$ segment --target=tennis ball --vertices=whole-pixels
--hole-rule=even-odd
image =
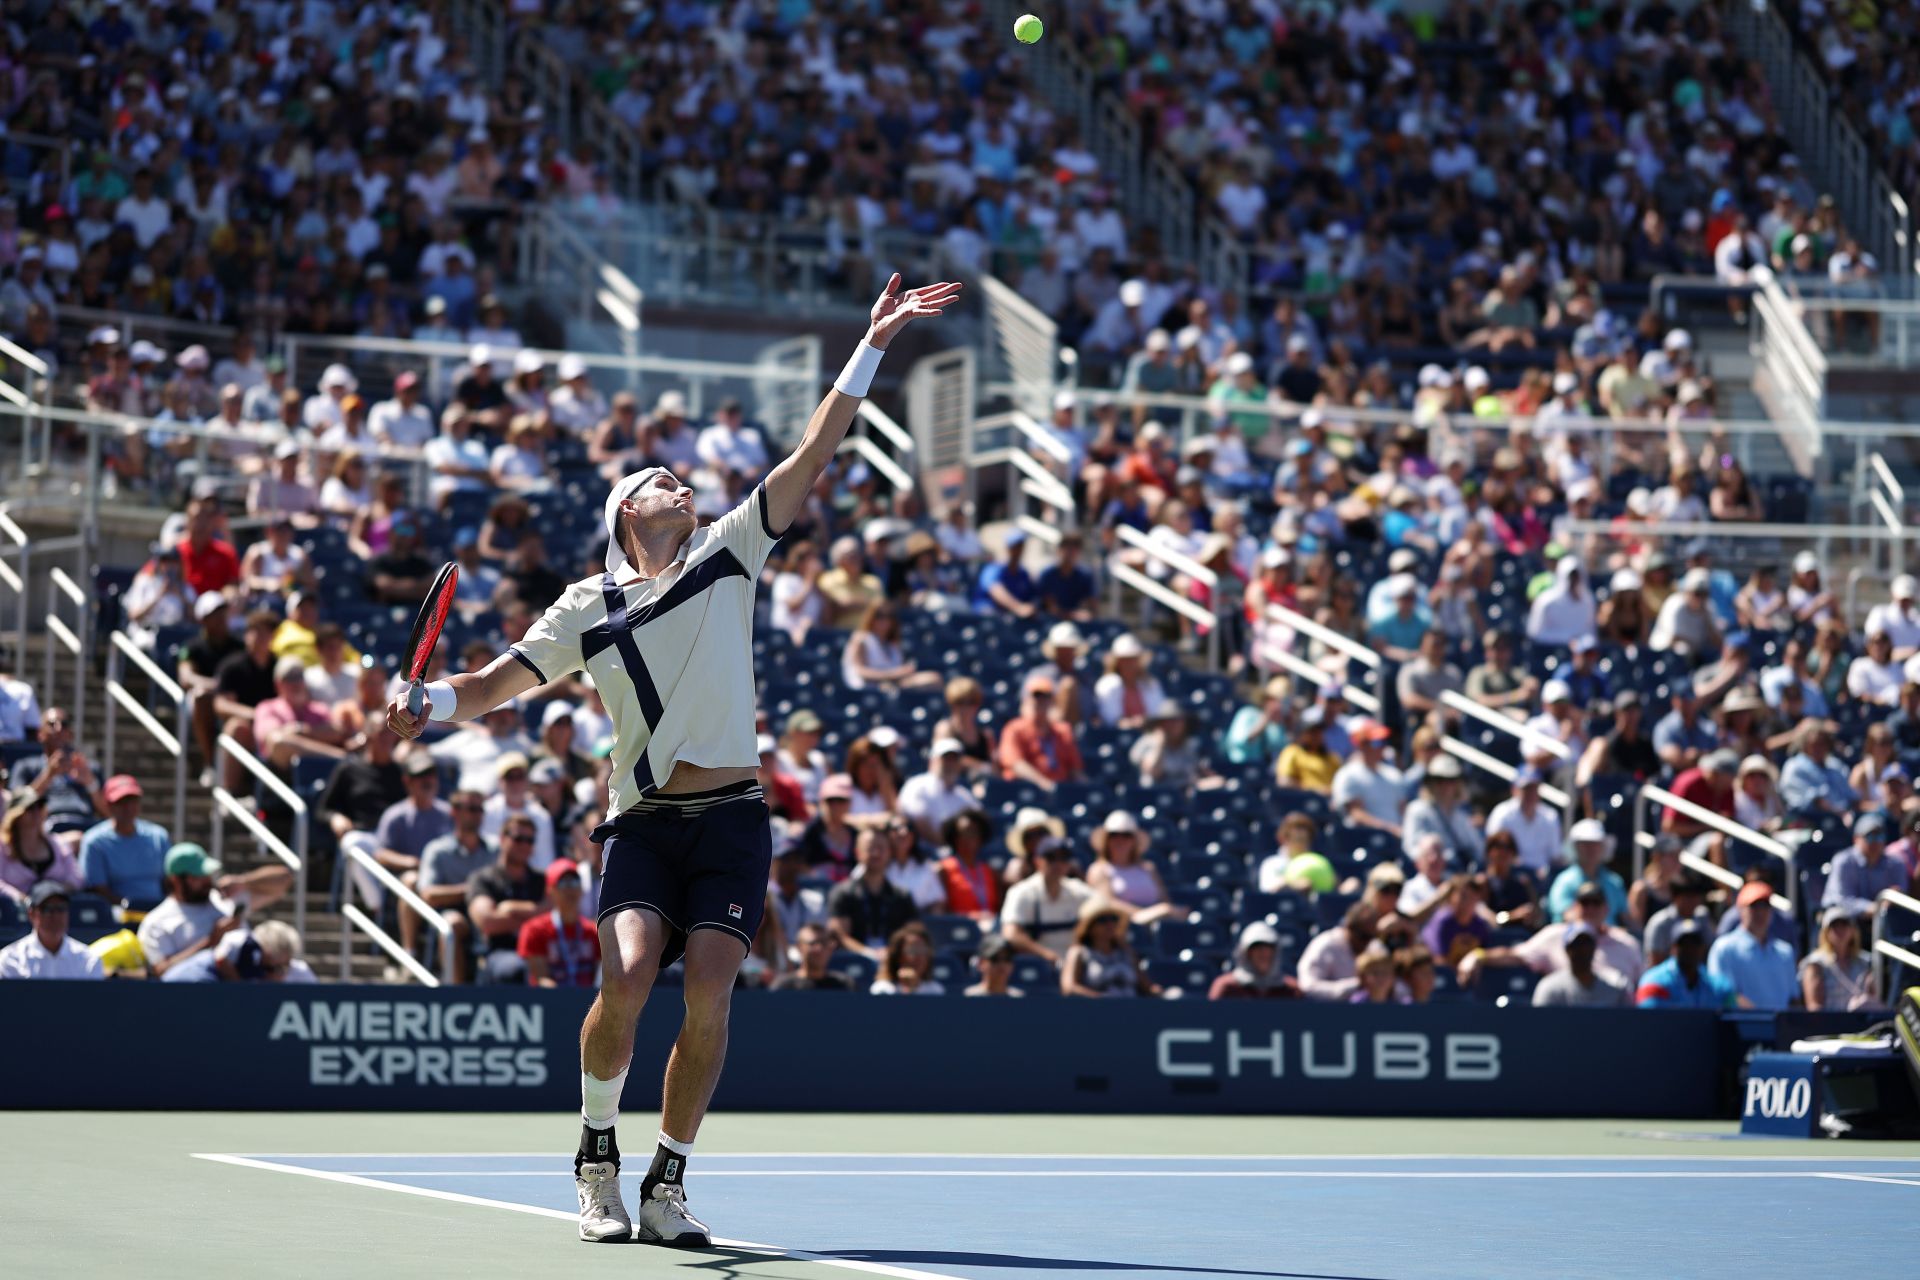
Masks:
[[[1025,14],[1018,18],[1013,26],[1016,39],[1023,43],[1032,44],[1040,40],[1044,32],[1042,20],[1032,14]]]
[[[1337,875],[1331,864],[1324,856],[1311,852],[1293,855],[1285,865],[1284,878],[1288,887],[1320,893],[1333,891],[1337,882]]]

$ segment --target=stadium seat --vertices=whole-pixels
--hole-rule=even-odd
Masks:
[[[876,962],[857,952],[841,950],[835,952],[828,963],[831,970],[845,977],[852,983],[855,990],[864,993],[874,980],[878,967]]]
[[[1147,974],[1154,983],[1169,990],[1178,990],[1188,997],[1204,998],[1223,966],[1219,956],[1198,955],[1190,959],[1158,958],[1147,961]]]
[[[1524,966],[1491,966],[1481,969],[1476,976],[1474,995],[1477,999],[1504,1006],[1529,1004],[1532,992],[1540,976]]]
[[[954,950],[970,955],[978,946],[984,934],[983,926],[971,917],[960,915],[927,915],[921,917],[921,922],[929,931],[936,950]]]
[[[1233,944],[1230,928],[1225,922],[1205,919],[1182,921],[1164,919],[1153,925],[1154,950],[1161,958],[1180,959],[1197,952],[1217,952],[1230,950]]]
[[[78,942],[89,944],[117,930],[121,926],[115,917],[113,905],[93,894],[77,894],[69,900],[68,933]]]
[[[1010,985],[1030,995],[1059,995],[1059,977],[1053,966],[1041,957],[1019,953],[1014,959]]]
[[[929,976],[941,984],[947,995],[955,996],[963,994],[964,988],[972,982],[971,954],[960,951],[946,951],[936,955]]]

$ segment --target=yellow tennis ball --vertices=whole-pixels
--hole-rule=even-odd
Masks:
[[[1044,32],[1042,20],[1032,14],[1025,14],[1018,18],[1013,26],[1016,39],[1023,43],[1032,44],[1040,40]]]

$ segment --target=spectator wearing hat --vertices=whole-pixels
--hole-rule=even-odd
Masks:
[[[1593,930],[1597,945],[1596,968],[1605,971],[1633,990],[1645,965],[1639,944],[1621,928],[1606,923],[1609,910],[1607,893],[1599,884],[1583,884],[1575,898],[1575,908],[1564,921],[1549,921],[1525,941],[1513,947],[1490,947],[1462,959],[1459,976],[1463,984],[1475,982],[1480,967],[1523,965],[1542,975],[1567,968],[1568,925],[1584,923]]]
[[[34,885],[45,880],[59,881],[77,892],[84,882],[79,860],[64,844],[51,837],[46,828],[47,806],[46,797],[29,785],[15,791],[0,818],[0,895],[25,901]]]
[[[1037,585],[1022,563],[1027,536],[1017,525],[1008,528],[1002,536],[1002,559],[990,561],[981,566],[975,578],[971,598],[973,608],[982,615],[999,613],[1022,619],[1034,617],[1039,610]]]
[[[402,451],[410,453],[424,449],[437,433],[431,410],[423,403],[420,375],[412,370],[404,370],[394,378],[391,398],[375,403],[369,411],[367,422],[369,433],[384,451]]]
[[[1627,888],[1621,877],[1605,864],[1612,854],[1614,842],[1602,822],[1594,819],[1584,819],[1574,824],[1568,836],[1573,862],[1555,878],[1549,891],[1547,903],[1550,919],[1565,919],[1571,912],[1578,894],[1589,884],[1598,884],[1606,895],[1607,907],[1604,922],[1610,926],[1628,919],[1629,898]]]
[[[1168,903],[1165,886],[1156,864],[1145,856],[1152,838],[1141,829],[1132,812],[1114,809],[1088,838],[1096,856],[1085,877],[1088,887],[1101,896],[1113,900],[1134,924],[1146,925],[1163,918],[1183,918],[1187,909]]]
[[[1578,760],[1587,748],[1586,714],[1574,703],[1570,686],[1562,679],[1547,680],[1541,689],[1542,711],[1525,721],[1521,747],[1524,758],[1543,771],[1558,770],[1565,760]]]
[[[804,855],[798,844],[794,843],[777,850],[770,875],[768,895],[768,909],[778,917],[780,937],[787,940],[789,954],[795,949],[800,930],[810,924],[824,926],[827,918],[827,895],[825,889],[801,883],[807,870]],[[784,969],[790,961],[783,957],[777,967]]]
[[[1669,958],[1676,930],[1687,921],[1700,921],[1708,939],[1713,935],[1714,923],[1706,905],[1709,885],[1704,878],[1689,870],[1681,869],[1668,883],[1669,901],[1646,915],[1643,933],[1643,945],[1649,963],[1659,963]],[[1703,946],[1699,960],[1704,961],[1705,951]],[[1664,842],[1673,837],[1661,837]]]
[[[608,416],[608,400],[592,385],[586,363],[580,356],[570,353],[561,357],[556,368],[556,385],[546,397],[546,408],[556,428],[579,437]],[[719,419],[726,419],[740,436],[752,436],[754,443],[758,444],[758,433],[739,430],[740,412],[738,402],[730,399],[722,407]],[[765,456],[763,447],[760,454],[760,471],[753,473],[746,483],[748,488],[765,471]],[[701,458],[712,467],[706,447],[699,447]],[[722,447],[720,456],[729,456],[729,452]],[[740,446],[743,453],[746,446],[743,441]]]
[[[853,846],[858,867],[853,875],[835,887],[828,899],[829,927],[840,947],[860,953],[877,962],[885,956],[887,943],[895,931],[919,915],[912,897],[893,884],[887,874],[895,858],[888,832],[878,828],[859,831]],[[831,801],[831,793],[822,798]]]
[[[1261,686],[1258,698],[1237,710],[1223,738],[1222,750],[1232,764],[1269,766],[1275,763],[1288,742],[1286,719],[1291,683],[1286,676],[1272,676]]]
[[[421,550],[419,528],[411,514],[403,511],[393,515],[389,527],[389,540],[386,550],[371,560],[367,567],[368,596],[378,602],[414,604],[425,594],[437,569]]]
[[[478,940],[484,973],[488,980],[509,985],[526,983],[527,969],[517,950],[522,927],[545,908],[546,888],[544,876],[530,865],[537,837],[534,821],[524,813],[509,814],[501,826],[497,860],[471,875],[466,885],[466,903],[472,933]]]
[[[1421,585],[1412,573],[1392,574],[1380,587],[1389,607],[1384,615],[1369,618],[1366,635],[1378,648],[1381,655],[1394,662],[1411,663],[1417,658],[1419,645],[1431,628],[1431,616],[1421,613]]]
[[[964,748],[956,738],[939,738],[932,743],[926,771],[907,780],[898,793],[898,811],[910,820],[922,840],[937,841],[945,824],[958,813],[981,808],[980,801],[964,783],[965,765]]]
[[[1533,706],[1540,687],[1540,680],[1516,661],[1513,637],[1504,631],[1488,630],[1482,638],[1483,661],[1468,672],[1464,686],[1465,696],[1482,706],[1512,715],[1522,715]]]
[[[1782,802],[1790,814],[1807,811],[1844,815],[1852,809],[1858,798],[1849,781],[1845,770],[1832,753],[1832,732],[1825,721],[1809,719],[1799,729],[1799,750],[1787,760],[1781,772],[1779,787]]]
[[[124,595],[122,605],[131,637],[145,650],[155,650],[161,630],[179,626],[187,621],[196,593],[185,581],[178,547],[155,543],[151,558],[140,567]]]
[[[853,988],[849,979],[828,967],[835,950],[835,937],[824,924],[809,922],[790,935],[799,958],[797,967],[783,974],[773,982],[772,989],[779,991],[849,991]]]
[[[1888,602],[1876,606],[1870,611],[1865,624],[1865,632],[1870,637],[1877,632],[1884,632],[1892,642],[1892,661],[1903,663],[1920,652],[1920,578],[1904,573],[1896,577],[1890,587]]]
[[[1777,1010],[1789,1008],[1800,995],[1793,945],[1770,935],[1774,912],[1771,887],[1763,881],[1749,881],[1735,897],[1740,926],[1723,934],[1712,943],[1708,959],[1708,970],[1731,984],[1742,1008]]]
[[[1192,736],[1189,719],[1183,708],[1170,700],[1161,705],[1150,719],[1146,729],[1129,749],[1128,761],[1139,769],[1142,786],[1170,787],[1182,791],[1216,786],[1220,780],[1207,764],[1201,752],[1199,741]]]
[[[1242,929],[1234,951],[1232,967],[1214,979],[1207,996],[1211,1000],[1242,999],[1299,999],[1303,994],[1298,983],[1284,972],[1281,962],[1279,933],[1267,921],[1255,920]]]
[[[1064,723],[1077,725],[1083,722],[1090,710],[1083,697],[1084,690],[1080,674],[1080,662],[1091,647],[1072,620],[1062,620],[1050,628],[1041,646],[1043,662],[1029,670],[1026,674],[1051,679],[1055,686],[1055,715]]]
[[[1063,838],[1050,832],[1041,837],[1031,856],[1034,871],[1007,889],[1001,911],[1002,933],[1018,951],[1039,956],[1058,967],[1070,943],[1083,906],[1094,898],[1094,892],[1074,872],[1072,851]]]
[[[1138,729],[1146,726],[1168,701],[1162,686],[1150,673],[1151,653],[1130,633],[1123,633],[1116,637],[1109,649],[1105,663],[1105,672],[1094,685],[1095,708],[1102,724],[1125,729]]]
[[[80,874],[86,891],[114,902],[126,902],[139,909],[158,903],[167,893],[162,877],[170,839],[166,829],[140,817],[143,792],[138,780],[123,774],[109,778],[101,791],[109,817],[88,829],[79,844]],[[39,795],[47,794],[37,782],[32,789]]]
[[[895,566],[896,584],[892,593],[912,608],[934,612],[942,612],[963,608],[965,603],[965,576],[960,566],[945,559],[938,540],[933,534],[921,528],[914,528],[904,539],[902,556]]]
[[[1322,930],[1311,939],[1303,951],[1297,967],[1297,982],[1303,994],[1313,1000],[1344,1002],[1360,987],[1355,960],[1375,939],[1380,916],[1372,905],[1363,900],[1355,903],[1348,909],[1339,926]]]
[[[1369,827],[1399,835],[1401,814],[1406,791],[1404,775],[1385,759],[1385,745],[1391,735],[1387,729],[1376,721],[1364,720],[1350,731],[1355,753],[1334,773],[1331,786],[1332,807],[1351,825]]]
[[[275,863],[243,874],[225,874],[200,845],[191,842],[173,845],[166,854],[164,868],[167,896],[143,918],[136,933],[151,974],[163,978],[169,969],[189,957],[211,947],[232,930],[243,927],[244,914],[257,913],[285,895],[293,883],[293,870]]]
[[[1445,844],[1436,834],[1426,834],[1417,839],[1411,854],[1415,875],[1410,879],[1403,880],[1392,910],[1416,924],[1423,922],[1443,901],[1443,894],[1449,878],[1448,855]]]
[[[1660,773],[1663,763],[1644,725],[1643,700],[1637,690],[1625,689],[1613,701],[1613,724],[1607,733],[1593,739],[1579,758],[1574,777],[1575,786],[1584,788],[1595,779],[1605,777],[1627,777],[1639,781],[1649,780]]]
[[[1458,761],[1449,755],[1439,755],[1432,760],[1421,779],[1418,792],[1403,814],[1401,825],[1402,847],[1410,856],[1422,836],[1437,835],[1446,847],[1450,865],[1478,864],[1484,854],[1484,837],[1467,807],[1464,774]]]
[[[1597,609],[1592,591],[1588,585],[1586,572],[1576,556],[1565,555],[1556,563],[1554,583],[1534,599],[1529,611],[1527,633],[1535,643],[1551,648],[1566,647],[1575,637],[1595,635],[1597,631]]]
[[[1001,736],[998,753],[1003,776],[1011,780],[1032,782],[1049,791],[1059,782],[1078,781],[1083,777],[1083,763],[1072,728],[1054,717],[1055,685],[1043,676],[1029,674],[1023,686],[1020,714],[1008,723]]]
[[[775,763],[781,772],[796,779],[810,808],[817,803],[821,784],[830,773],[824,754],[818,748],[823,726],[817,714],[803,707],[790,713],[785,723]]]
[[[854,866],[857,831],[849,821],[853,798],[853,781],[845,774],[834,774],[825,778],[818,787],[815,817],[802,832],[795,847],[810,874],[823,875],[836,881],[845,880]]]
[[[865,555],[858,538],[848,536],[837,539],[831,546],[831,567],[819,575],[815,586],[827,602],[827,624],[837,629],[852,629],[871,607],[885,598],[884,586],[879,578],[867,569]]]
[[[528,863],[535,872],[544,872],[557,855],[554,817],[533,795],[531,789],[531,762],[523,751],[517,749],[501,754],[494,763],[494,778],[497,786],[486,803],[481,831],[490,838],[500,839],[509,818],[523,818],[532,825],[535,832],[535,844]]]
[[[1002,882],[996,869],[983,858],[984,847],[992,835],[991,821],[978,809],[966,809],[948,818],[941,827],[941,841],[947,851],[935,868],[945,891],[944,910],[950,914],[967,915],[984,924],[991,925],[996,921],[1003,902]]]
[[[245,507],[250,516],[272,520],[285,519],[300,527],[315,526],[320,506],[317,490],[301,478],[302,448],[294,441],[284,440],[274,448],[271,465],[251,482]]]
[[[31,933],[0,949],[0,980],[99,980],[105,977],[104,967],[89,949],[67,935],[71,886],[49,878],[32,885],[27,897]]]
[[[1341,764],[1339,757],[1329,748],[1326,740],[1327,712],[1321,705],[1306,707],[1296,718],[1294,739],[1281,752],[1275,764],[1275,779],[1281,785],[1330,795],[1334,778]]]
[[[1050,616],[1087,622],[1093,618],[1097,589],[1093,575],[1082,562],[1084,539],[1079,532],[1070,531],[1063,534],[1056,548],[1055,562],[1042,571],[1036,583],[1037,596],[1042,611]]]
[[[1652,737],[1654,747],[1663,763],[1677,776],[1698,765],[1700,758],[1719,746],[1719,732],[1711,720],[1702,714],[1702,700],[1692,680],[1684,676],[1672,684],[1672,709],[1655,724]]]
[[[1911,877],[1905,863],[1885,855],[1892,823],[1881,813],[1876,811],[1860,815],[1853,823],[1853,844],[1832,859],[1820,902],[1826,908],[1840,907],[1858,918],[1870,915],[1880,894],[1889,888],[1905,892]]]
[[[967,987],[962,994],[968,996],[997,996],[1022,997],[1026,993],[1010,985],[1016,953],[1012,945],[1003,937],[997,934],[988,934],[981,942],[975,958],[975,966],[980,976],[979,981]]]
[[[1887,1006],[1878,989],[1877,975],[1862,946],[1857,915],[1845,905],[1830,905],[1821,912],[1818,946],[1801,961],[1799,972],[1800,989],[1804,1005],[1809,1011],[1838,1010],[1882,1010]]]
[[[1536,1007],[1625,1007],[1632,1003],[1627,985],[1619,979],[1595,967],[1599,934],[1585,921],[1564,926],[1566,967],[1550,974],[1533,989],[1532,1004]]]
[[[546,870],[545,881],[550,910],[530,916],[520,927],[515,949],[525,966],[528,986],[594,988],[600,973],[600,949],[595,922],[582,917],[583,884],[579,866],[569,859],[556,859]]]
[[[373,855],[411,887],[417,882],[419,868],[427,846],[453,832],[451,804],[439,798],[439,766],[425,751],[414,749],[399,766],[405,796],[384,808],[373,829]],[[383,731],[372,736],[367,745],[368,763],[374,763],[382,753],[390,756],[392,748],[383,741],[391,736]],[[402,912],[403,929],[414,913]]]
[[[1731,982],[1705,967],[1712,933],[1704,919],[1690,916],[1674,923],[1666,946],[1662,948],[1661,958],[1641,975],[1635,998],[1638,1008],[1690,1008],[1722,1011],[1738,1007],[1738,996]],[[1649,959],[1656,958],[1650,946]]]
[[[1486,833],[1505,832],[1513,836],[1521,865],[1544,880],[1561,859],[1562,827],[1559,811],[1541,801],[1540,790],[1545,778],[1540,769],[1528,763],[1514,774],[1512,795],[1494,807],[1487,817]]]
[[[567,701],[555,700],[546,705],[541,714],[538,739],[529,761],[536,765],[548,759],[557,763],[569,784],[596,777],[592,761],[580,751],[575,705]],[[800,795],[797,781],[788,778],[802,813],[805,808],[804,797]],[[773,750],[773,739],[766,736],[769,752]]]
[[[1575,638],[1568,646],[1573,659],[1566,669],[1556,673],[1556,677],[1568,686],[1573,706],[1585,712],[1597,712],[1609,705],[1612,697],[1612,685],[1607,675],[1599,666],[1600,652],[1598,638],[1590,635]]]
[[[1712,576],[1707,569],[1691,568],[1682,576],[1678,589],[1662,604],[1648,641],[1648,647],[1655,652],[1676,652],[1698,660],[1717,655],[1724,640],[1711,608]]]
[[[1113,900],[1096,894],[1081,904],[1072,933],[1072,942],[1060,964],[1061,994],[1068,996],[1094,998],[1117,998],[1158,995],[1160,990],[1147,976],[1127,938],[1129,923],[1125,909]]]

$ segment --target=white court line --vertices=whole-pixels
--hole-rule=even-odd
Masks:
[[[1629,1180],[1850,1178],[1920,1186],[1920,1182],[1833,1171],[1800,1170],[1646,1171],[1592,1170],[1494,1170],[1430,1171],[1276,1170],[1186,1171],[1061,1169],[1057,1170],[854,1170],[830,1169],[716,1170],[702,1168],[694,1179],[810,1177],[824,1179],[854,1177],[897,1178],[1038,1178],[1061,1179],[1096,1178],[1145,1178],[1206,1179],[1210,1178],[1452,1180],[1554,1179],[1567,1180],[1599,1179]],[[380,1177],[480,1178],[509,1177],[573,1177],[568,1170],[533,1169],[529,1170],[378,1170]],[[262,1163],[260,1167],[282,1168]]]
[[[926,1152],[704,1152],[700,1153],[703,1165],[710,1160],[801,1159],[992,1160],[1071,1161],[1079,1160],[1228,1162],[1233,1161],[1320,1162],[1433,1161],[1625,1162],[1754,1163],[1904,1163],[1920,1166],[1920,1156],[1866,1155],[1844,1157],[1787,1155],[1687,1155],[1662,1153],[1645,1155],[1487,1154],[1406,1153],[1402,1154],[1125,1154],[1094,1152],[1056,1153]],[[442,1151],[424,1152],[347,1152],[253,1153],[254,1160],[311,1159],[372,1159],[561,1158],[561,1154],[551,1149],[543,1151],[491,1152]]]
[[[300,1175],[343,1184],[388,1191],[480,1207],[500,1209],[574,1222],[578,1219],[574,1212],[393,1183],[353,1174],[309,1169],[248,1157],[211,1153],[191,1153],[193,1158],[247,1168]],[[712,1245],[895,1278],[899,1280],[958,1280],[950,1275],[843,1258],[737,1240],[713,1238]]]
[[[1913,1187],[1920,1187],[1920,1180],[1906,1179],[1885,1176],[1846,1172],[1831,1171],[1816,1175],[1828,1179],[1866,1182]]]

